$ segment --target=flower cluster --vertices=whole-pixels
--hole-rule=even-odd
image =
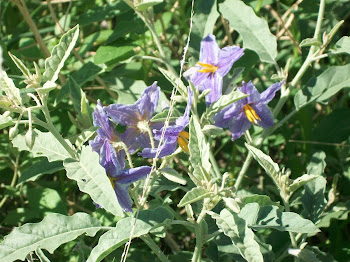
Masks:
[[[148,166],[133,168],[130,157],[128,157],[130,169],[126,169],[125,157],[140,151],[139,155],[145,158],[164,157],[170,155],[180,146],[184,152],[189,153],[188,143],[190,134],[185,130],[190,121],[190,112],[194,93],[188,88],[187,104],[183,115],[166,127],[163,122],[151,121],[158,106],[160,94],[160,89],[156,81],[153,84],[145,89],[138,100],[133,104],[128,105],[120,104],[112,104],[104,107],[98,102],[93,114],[93,124],[98,127],[97,136],[90,143],[93,150],[100,154],[100,163],[104,168],[114,188],[120,205],[126,212],[132,212],[132,201],[128,192],[130,184],[147,176],[152,168]],[[253,124],[266,128],[273,126],[273,116],[267,105],[282,86],[283,81],[274,84],[260,94],[251,82],[245,83],[236,89],[250,96],[228,105],[213,116],[214,125],[224,128],[229,128],[232,133],[232,140],[239,138]],[[214,36],[210,34],[201,41],[200,60],[196,66],[187,71],[190,82],[201,91],[210,90],[206,97],[206,106],[216,101],[222,96],[222,89],[223,77],[229,72],[233,65],[244,53],[244,49],[235,46],[231,46],[220,49],[215,40]],[[125,132],[121,134],[117,133],[114,125],[121,125],[126,126]],[[160,143],[163,138],[163,143]]]

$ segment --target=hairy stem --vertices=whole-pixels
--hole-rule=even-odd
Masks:
[[[170,262],[170,261],[161,250],[159,247],[149,235],[144,235],[140,237],[156,255],[158,257],[160,261],[165,262]]]

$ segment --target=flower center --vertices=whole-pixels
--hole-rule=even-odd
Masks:
[[[149,125],[148,121],[138,121],[137,126],[138,129],[143,133],[148,133],[149,131]]]
[[[243,106],[243,110],[245,113],[247,117],[250,122],[256,125],[258,125],[258,121],[261,121],[260,117],[259,117],[254,109],[248,104],[247,104]]]
[[[177,140],[180,147],[187,153],[189,153],[188,142],[189,144],[189,133],[185,131],[181,131],[178,136],[178,139]]]
[[[210,73],[214,74],[217,71],[218,67],[210,64],[202,63],[198,62],[197,65],[198,63],[201,67],[202,65],[202,69],[196,71],[203,73]]]

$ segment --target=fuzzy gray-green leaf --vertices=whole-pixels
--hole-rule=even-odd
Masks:
[[[205,188],[201,187],[194,187],[196,188],[192,188],[189,192],[187,192],[178,205],[180,207],[182,207],[200,200],[210,196],[212,195],[212,193],[207,191]]]

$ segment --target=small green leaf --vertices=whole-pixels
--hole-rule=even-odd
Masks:
[[[304,208],[302,213],[303,217],[307,218],[311,220],[315,223],[318,222],[326,206],[326,200],[324,195],[326,187],[326,179],[321,176],[317,177],[304,185],[305,191],[300,200]]]
[[[30,151],[36,157],[47,157],[50,162],[55,161],[61,160],[62,161],[67,158],[71,157],[64,147],[58,141],[51,133],[47,132],[41,132],[40,130],[34,129],[33,131],[35,134],[35,142],[31,151],[26,144],[24,135],[18,135],[12,140],[13,146],[18,148],[21,151],[25,151],[23,150]],[[65,141],[70,145],[69,141]]]
[[[330,227],[330,224],[333,219],[340,220],[347,220],[350,212],[350,200],[344,203],[342,202],[340,202],[335,206],[332,207],[331,210],[328,210],[327,213],[322,216],[320,221],[317,224],[318,227],[326,227],[326,228]]]
[[[239,216],[245,220],[249,226],[257,230],[265,228],[270,228],[275,229],[281,231],[286,231],[298,233],[306,233],[315,234],[320,230],[314,225],[312,221],[302,218],[299,214],[291,212],[283,212],[276,206],[261,206],[257,203],[249,203],[242,208]]]
[[[311,103],[315,102],[322,103],[326,104],[329,98],[331,97],[344,87],[350,87],[350,64],[342,66],[334,66],[330,67],[324,72],[316,78],[312,78],[308,81],[307,86],[302,89],[298,91],[294,98],[294,103],[297,110],[299,110],[303,107]]]
[[[4,91],[7,97],[10,101],[7,102],[10,102],[13,106],[13,104],[17,106],[20,105],[22,105],[22,100],[19,89],[16,87],[12,79],[11,79],[7,76],[6,72],[2,71],[1,73],[0,80],[0,90]]]
[[[307,39],[303,39],[299,45],[300,47],[315,46],[321,46],[322,44],[319,40],[312,38],[305,38]]]
[[[75,144],[78,149],[82,147],[84,143],[91,139],[96,132],[95,132],[99,127],[94,126],[90,127],[90,128],[83,131],[82,132],[76,139],[75,142]]]
[[[208,137],[222,134],[222,132],[224,132],[223,128],[218,127],[214,125],[212,125],[208,124],[204,126],[202,130],[204,134],[208,136]]]
[[[311,175],[305,174],[300,177],[299,177],[292,182],[289,186],[289,190],[292,194],[294,192],[301,187],[310,181],[316,178],[318,176],[316,175]]]
[[[206,171],[209,175],[211,167],[209,160],[210,149],[209,144],[204,135],[201,129],[201,127],[196,117],[192,116],[190,121],[189,128],[189,134],[190,132],[189,141],[189,145],[190,157],[189,159],[193,168],[193,175],[200,181],[204,179],[204,176],[201,167]]]
[[[319,261],[316,256],[311,250],[305,249],[289,249],[288,252],[289,254],[299,258],[303,261],[306,262],[319,262]]]
[[[163,168],[158,170],[163,174],[164,178],[165,177],[169,180],[182,185],[186,185],[187,181],[175,170],[171,168]]]
[[[61,38],[58,45],[55,46],[52,51],[50,56],[45,61],[45,71],[43,75],[44,77],[44,82],[50,81],[55,82],[57,79],[59,73],[63,66],[66,59],[67,59],[75,45],[79,35],[79,25],[78,25],[66,32]]]
[[[262,207],[265,206],[276,206],[280,208],[281,208],[281,205],[278,205],[280,204],[272,201],[269,196],[263,195],[259,195],[253,194],[255,195],[246,196],[242,198],[242,202],[246,205],[250,203],[256,203],[260,206]]]
[[[311,157],[310,161],[307,166],[307,174],[314,175],[319,175],[319,176],[323,175],[325,167],[326,167],[326,161],[325,163],[326,154],[322,151],[317,151],[319,152],[315,152]]]
[[[4,114],[1,115],[0,113],[0,130],[7,127],[15,124],[10,116],[4,116]]]
[[[153,210],[148,210],[140,211],[138,218],[135,224],[135,218],[131,217],[128,217],[121,220],[116,224],[115,229],[110,230],[101,236],[97,245],[92,250],[87,262],[98,262],[104,259],[106,256],[129,240],[133,225],[135,225],[133,233],[132,238],[136,238],[149,233],[153,229],[160,226],[168,223],[173,219],[173,215],[167,209],[162,207],[159,207]]]
[[[350,55],[350,37],[348,36],[343,36],[340,40],[339,39],[335,45],[335,47],[336,49],[332,51],[332,53],[337,54],[345,53]]]
[[[149,7],[159,4],[163,2],[163,0],[142,0],[141,2],[135,5],[135,9],[142,11],[144,11],[148,9]]]
[[[0,244],[0,261],[13,261],[18,259],[23,260],[29,252],[34,251],[38,248],[47,250],[52,253],[62,244],[73,240],[80,235],[85,234],[89,236],[94,236],[97,231],[101,229],[101,225],[98,219],[94,218],[87,214],[83,213],[77,213],[71,216],[66,216],[59,214],[49,214],[40,223],[30,223],[14,229]]]
[[[236,213],[232,213],[226,209],[223,209],[220,213],[220,215],[212,212],[210,214],[212,218],[216,220],[218,227],[223,230],[224,234],[230,238],[234,246],[238,249],[240,253],[243,258],[250,262],[263,262],[263,257],[258,243],[254,239],[254,234],[252,230],[248,228],[245,220],[239,217]]]
[[[182,207],[192,203],[196,202],[200,200],[211,196],[212,194],[212,193],[207,191],[205,188],[201,187],[194,187],[196,188],[192,188],[189,192],[188,191],[185,195],[181,200],[178,205],[178,207]]]
[[[90,196],[94,202],[100,205],[109,212],[117,216],[123,217],[123,212],[118,202],[116,195],[103,167],[99,163],[99,156],[95,151],[94,153],[89,145],[88,147],[83,147],[81,153],[80,157],[80,161],[71,158],[64,161],[64,166],[66,169],[68,178],[72,179],[76,181],[80,190],[90,195]]]
[[[22,61],[14,55],[12,53],[8,52],[9,55],[17,67],[23,74],[27,79],[31,76],[31,74],[28,68],[24,65]]]
[[[233,91],[227,95],[223,95],[215,102],[210,105],[207,109],[207,114],[208,118],[212,116],[219,111],[232,103],[249,96],[249,95],[243,93],[238,91]]]
[[[160,67],[158,67],[158,69],[164,76],[173,86],[173,87],[177,87],[178,85],[178,90],[182,97],[187,97],[187,94],[188,92],[186,87],[182,81],[178,79],[178,78],[168,71]]]
[[[256,16],[255,12],[251,7],[246,5],[243,1],[237,0],[225,0],[223,3],[219,4],[219,10],[225,19],[228,19],[230,27],[239,32],[243,39],[243,47],[252,50],[256,52],[260,58],[262,62],[272,63],[276,63],[275,59],[277,55],[277,45],[276,38],[270,31],[266,20]]]
[[[134,48],[138,45],[132,42],[127,42],[123,41],[123,42],[117,44],[117,46],[102,46],[98,48],[94,57],[94,60],[95,64],[104,64],[110,62],[116,63],[127,59],[135,54]]]

